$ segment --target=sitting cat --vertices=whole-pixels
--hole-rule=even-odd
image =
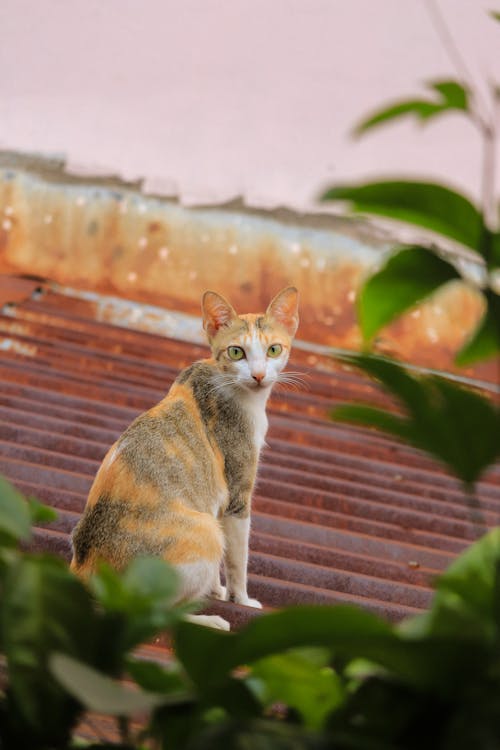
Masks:
[[[247,595],[247,569],[251,498],[260,450],[263,446],[268,424],[265,409],[269,395],[288,359],[292,340],[298,325],[298,292],[293,286],[280,292],[269,305],[265,314],[238,315],[228,301],[213,291],[205,292],[202,303],[203,321],[213,357],[195,363],[182,371],[163,400],[134,421],[107,453],[92,485],[84,514],[74,529],[72,569],[84,578],[92,573],[101,559],[121,570],[137,555],[158,555],[174,565],[180,575],[179,600],[198,600],[208,595],[255,607],[262,605]],[[197,622],[229,630],[229,623],[219,617],[198,615]],[[226,588],[220,584],[220,567],[224,561]]]

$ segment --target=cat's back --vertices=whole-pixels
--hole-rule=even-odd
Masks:
[[[208,400],[201,411],[199,405],[202,394],[208,399],[213,370],[209,363],[201,361],[181,372],[164,399],[134,420],[107,453],[92,485],[83,516],[73,532],[74,569],[90,566],[97,557],[108,560],[117,567],[138,554],[163,554],[166,541],[176,536],[175,528],[199,513],[216,517],[227,502],[228,497],[224,457],[209,425],[211,411],[216,414],[216,406],[209,408]]]
[[[195,363],[181,372],[164,399],[134,420],[114,445],[103,462],[102,471],[108,476],[112,495],[117,493],[116,475],[126,475],[130,486],[138,489],[137,497],[143,497],[148,487],[156,496],[157,502],[164,503],[170,499],[181,497],[189,504],[198,509],[211,512],[209,496],[218,496],[224,462],[219,446],[212,433],[217,420],[218,412],[217,403],[220,399],[214,392],[214,369],[209,360]],[[135,497],[135,493],[129,493],[131,502]]]

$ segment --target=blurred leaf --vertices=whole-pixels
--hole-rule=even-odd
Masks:
[[[188,621],[182,621],[174,627],[174,643],[176,656],[181,662],[187,673],[197,687],[202,689],[207,685],[218,682],[226,676],[229,671],[237,665],[222,663],[227,661],[227,649],[233,646],[234,633],[230,633],[196,624]],[[217,654],[217,661],[213,659],[213,654]]]
[[[295,649],[282,654],[270,656],[256,662],[252,666],[251,675],[246,681],[266,707],[279,701],[296,710],[303,719],[306,726],[312,729],[321,728],[327,715],[343,701],[344,693],[342,681],[329,665],[330,657],[329,652],[322,650],[323,657],[319,662],[315,656],[311,659],[311,649]],[[321,650],[315,649],[316,655]]]
[[[380,429],[390,433],[406,441],[411,441],[411,432],[409,428],[407,420],[403,417],[396,416],[376,408],[362,405],[350,404],[337,406],[332,412],[332,416],[335,420],[348,422]]]
[[[201,693],[202,705],[206,708],[222,708],[225,715],[234,718],[244,719],[254,717],[258,717],[261,713],[262,708],[260,703],[255,696],[254,692],[246,682],[241,679],[228,676],[225,680],[217,685],[210,685],[209,689]]]
[[[500,268],[500,234],[491,230],[487,226],[483,226],[483,228],[480,240],[479,251],[485,260],[487,269],[490,272]]]
[[[492,270],[496,269],[500,269],[500,233],[492,233],[492,234],[489,263],[489,269]]]
[[[490,11],[489,12],[490,16],[495,20],[500,21],[500,12],[497,12],[492,10]]]
[[[31,517],[28,505],[24,498],[7,480],[0,476],[0,532],[2,541],[9,546],[16,542],[29,539],[31,535]]]
[[[163,605],[166,601],[169,605],[177,592],[178,582],[178,575],[173,567],[158,557],[139,557],[132,561],[125,571],[122,580],[127,590],[136,595],[150,601],[159,600]]]
[[[169,702],[166,696],[131,689],[97,671],[91,667],[63,653],[53,653],[50,659],[50,669],[64,689],[89,710],[119,716],[124,716],[145,711],[149,711],[160,705]]]
[[[11,566],[6,577],[2,603],[1,622],[2,638],[9,669],[9,713],[11,720],[36,733],[48,743],[64,738],[75,718],[79,708],[52,677],[48,668],[48,657],[54,649],[92,660],[94,645],[94,620],[91,599],[83,585],[71,574],[63,561],[45,556],[26,556]]]
[[[482,663],[474,644],[467,642],[465,646],[459,639],[449,643],[440,639],[421,642],[411,642],[397,634],[387,623],[366,611],[345,605],[332,607],[297,607],[257,618],[236,634],[217,631],[187,622],[179,623],[175,633],[175,652],[194,683],[205,695],[224,684],[231,676],[234,669],[243,665],[251,665],[261,659],[297,647],[326,647],[334,656],[347,659],[364,658],[393,671],[398,675],[416,685],[425,686],[436,692],[454,690],[458,673],[465,673]]]
[[[175,669],[171,668],[166,668],[155,662],[149,662],[142,660],[129,658],[126,662],[126,669],[131,676],[140,687],[147,691],[157,693],[168,693],[184,691],[187,689],[186,679]]]
[[[333,748],[364,748],[368,750],[417,750],[424,748],[431,748],[435,750],[440,747],[439,740],[441,729],[447,718],[447,704],[425,691],[420,691],[394,679],[391,675],[382,675],[369,678],[360,685],[358,689],[348,696],[347,702],[331,715],[328,727]],[[342,744],[348,738],[349,742]]]
[[[358,299],[358,316],[364,340],[369,342],[380,329],[402,313],[423,300],[447,282],[461,277],[453,266],[431,251],[415,245],[401,250],[387,260],[383,268],[368,279],[362,289]]]
[[[40,523],[45,523],[55,521],[58,516],[57,512],[52,508],[40,502],[34,498],[28,496],[27,501],[31,518],[31,523],[34,525]]]
[[[490,401],[471,390],[435,376],[412,377],[403,367],[392,361],[372,355],[345,355],[340,358],[358,367],[368,374],[377,378],[390,393],[402,401],[408,412],[407,416],[394,416],[382,410],[364,406],[352,405],[341,406],[333,411],[334,418],[377,427],[389,432],[430,453],[443,462],[469,487],[474,484],[486,468],[493,463],[500,453],[500,412]]]
[[[347,641],[359,637],[378,636],[391,639],[392,633],[390,626],[370,613],[347,606],[329,607],[301,607],[285,610],[255,619],[237,633],[228,633],[185,622],[178,624],[175,633],[175,647],[177,656],[196,685],[205,686],[218,683],[239,666],[252,663],[264,657],[297,647],[324,646],[329,647],[343,638]],[[214,652],[218,654],[217,660],[212,659]]]
[[[463,85],[457,81],[453,80],[447,80],[443,81],[436,81],[428,83],[429,88],[433,89],[442,96],[445,104],[452,108],[468,111],[469,107],[469,93]]]
[[[235,720],[218,723],[201,730],[189,744],[189,750],[245,750],[331,750],[332,746],[329,739],[309,732],[296,725],[260,719],[248,721]]]
[[[265,657],[300,647],[339,647],[362,641],[366,644],[371,638],[381,643],[392,642],[393,634],[389,625],[370,613],[352,607],[340,606],[334,607],[296,607],[257,618],[238,632],[228,633],[185,622],[178,624],[175,633],[175,652],[193,681],[204,692],[221,683],[239,666],[251,664]],[[218,656],[217,660],[212,659],[215,652]]]
[[[97,572],[90,580],[91,589],[102,606],[109,612],[122,614],[120,632],[116,634],[120,639],[120,649],[124,652],[171,626],[183,616],[188,608],[173,605],[178,583],[176,571],[159,557],[135,558],[122,575],[118,573],[106,564],[102,564]]]
[[[471,690],[467,700],[464,700],[453,706],[453,711],[447,722],[446,732],[442,740],[442,747],[446,750],[494,750],[500,746],[500,720],[498,708],[500,700],[498,682],[489,680],[485,677]]]
[[[428,633],[454,637],[458,635],[480,636],[494,642],[500,636],[500,528],[498,527],[489,532],[463,552],[437,580],[437,591],[427,621]]]
[[[354,130],[354,135],[358,136],[378,125],[411,113],[423,122],[451,110],[469,111],[468,93],[462,85],[455,81],[429,82],[428,86],[439,96],[434,100],[415,99],[399,101],[376,112],[360,123]]]
[[[200,715],[199,703],[197,699],[192,698],[171,706],[161,706],[155,709],[150,722],[148,734],[159,741],[159,747],[171,750],[187,750],[190,738],[197,735],[205,723]]]
[[[457,241],[479,253],[483,227],[482,217],[474,205],[464,195],[438,184],[423,182],[400,181],[379,182],[357,185],[333,187],[321,196],[321,200],[337,200],[346,201],[352,204],[352,210],[358,213],[379,215],[422,227]]]
[[[107,609],[135,614],[139,610],[148,610],[153,607],[162,609],[170,606],[177,589],[177,575],[174,568],[158,557],[140,557],[133,560],[122,575],[105,563],[101,564],[98,571],[90,581],[92,590],[98,599]]]
[[[500,296],[496,294],[492,290],[488,290],[485,295],[486,299],[486,310],[477,328],[463,346],[458,353],[455,360],[456,364],[460,366],[465,366],[500,355]]]

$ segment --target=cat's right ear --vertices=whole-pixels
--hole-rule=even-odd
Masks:
[[[234,319],[238,317],[236,312],[229,302],[225,298],[213,291],[206,291],[203,296],[202,301],[203,325],[210,341],[216,335],[220,328],[228,326]]]
[[[292,338],[295,334],[299,323],[298,306],[298,290],[294,287],[287,287],[277,294],[273,299],[269,305],[266,314],[282,325]]]

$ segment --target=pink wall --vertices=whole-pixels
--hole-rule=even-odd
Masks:
[[[348,129],[362,115],[390,98],[418,94],[420,80],[454,75],[454,71],[430,21],[426,0],[84,0],[2,0],[0,4],[0,148],[65,154],[76,170],[112,170],[127,178],[146,177],[151,188],[180,193],[184,200],[217,201],[242,193],[250,204],[308,205],[324,183],[381,174],[411,173],[449,180],[473,194],[479,193],[479,142],[472,128],[457,116],[422,130],[410,123],[395,124],[354,144],[348,140]],[[500,6],[497,0],[437,0],[476,79],[495,78],[500,82],[500,25],[488,19],[485,10]]]

